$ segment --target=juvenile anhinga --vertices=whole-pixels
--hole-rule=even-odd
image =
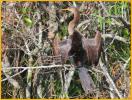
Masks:
[[[64,40],[66,41],[66,45],[62,45],[62,48],[60,45],[61,51],[63,51],[65,53],[66,57],[71,56],[73,56],[74,64],[78,67],[82,67],[80,68],[79,69],[79,75],[82,86],[82,87],[84,90],[86,94],[93,90],[94,88],[95,90],[95,86],[93,81],[91,77],[87,72],[87,69],[85,68],[84,67],[85,64],[89,66],[94,65],[95,67],[98,63],[101,52],[102,45],[101,42],[102,41],[101,38],[101,33],[98,31],[96,31],[96,33],[95,37],[90,39],[88,38],[83,37],[76,29],[75,31],[75,27],[78,23],[80,18],[79,10],[77,8],[73,7],[68,7],[70,8],[64,9],[62,10],[67,10],[72,12],[74,16],[73,20],[71,21],[70,22],[68,26],[68,31],[69,35],[70,35],[68,40]]]
[[[101,33],[98,31],[96,31],[96,33],[95,38],[90,39],[88,38],[83,37],[76,29],[75,31],[75,27],[78,23],[80,18],[79,10],[75,7],[68,7],[67,9],[63,9],[63,10],[67,10],[73,13],[74,17],[72,21],[71,20],[68,26],[68,32],[70,36],[71,42],[70,48],[66,49],[70,52],[68,52],[69,55],[73,55],[74,61],[75,59],[75,64],[78,66],[80,66],[81,63],[81,66],[86,63],[89,65],[95,65],[95,67],[98,63],[99,58],[101,53]]]
[[[79,70],[79,75],[83,89],[84,89],[85,93],[88,93],[89,90],[93,90],[94,88],[94,87],[92,79],[88,73],[87,75],[87,71],[84,67],[84,65],[88,65],[89,66],[94,65],[95,67],[98,63],[101,52],[101,36],[100,32],[96,31],[96,33],[95,37],[90,39],[88,38],[83,37],[75,28],[79,21],[80,17],[79,10],[77,8],[73,7],[70,7],[66,9],[61,9],[63,10],[67,10],[72,12],[74,16],[73,20],[71,21],[70,22],[68,26],[68,31],[69,35],[68,39],[62,40],[64,41],[58,41],[56,38],[53,42],[54,47],[53,48],[56,56],[57,55],[61,55],[64,62],[65,62],[71,57],[73,58],[75,66],[79,67],[83,67],[83,68]]]

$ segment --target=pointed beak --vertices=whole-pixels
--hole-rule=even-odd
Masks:
[[[65,9],[60,9],[63,11],[69,11],[69,9],[67,8]]]

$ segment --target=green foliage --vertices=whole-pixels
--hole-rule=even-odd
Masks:
[[[68,36],[68,32],[67,28],[68,28],[66,24],[65,24],[61,26],[60,29],[61,30],[58,34],[61,39],[62,39],[66,36]]]
[[[26,17],[25,16],[24,21],[27,26],[31,26],[33,22],[32,21],[30,18]]]

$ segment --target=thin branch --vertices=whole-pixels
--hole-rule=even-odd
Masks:
[[[2,70],[6,70],[17,69],[34,69],[47,68],[52,68],[61,67],[59,68],[66,67],[67,68],[72,66],[73,65],[65,64],[63,65],[53,65],[45,66],[41,66],[29,67],[31,66],[25,67],[7,67],[9,68],[2,67]]]
[[[3,72],[5,76],[6,76],[8,80],[15,88],[20,89],[20,86],[18,82],[10,77],[9,75],[4,72]]]
[[[108,82],[116,93],[120,99],[121,98],[123,97],[118,90],[115,84],[109,74],[106,68],[107,68],[103,63],[100,58],[99,64],[100,62],[100,66],[103,71],[106,78]]]
[[[82,21],[77,27],[78,31],[84,24],[90,24],[90,21],[92,20],[84,20],[86,21]]]
[[[28,69],[25,69],[13,75],[2,80],[1,81],[3,82],[9,79],[10,78],[12,78],[22,73],[26,70]]]
[[[125,70],[127,66],[130,61],[131,57],[130,59],[130,56],[122,68],[124,70]]]
[[[104,51],[105,53],[108,49],[113,43],[115,39],[115,36],[119,33],[116,33],[113,38],[109,45],[107,47]]]
[[[102,37],[105,38],[113,38],[124,43],[131,43],[129,42],[128,41],[128,40],[122,37],[116,35],[116,36],[113,34],[102,34]]]

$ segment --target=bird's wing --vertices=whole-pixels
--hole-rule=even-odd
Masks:
[[[100,50],[98,44],[98,43],[96,43],[95,39],[88,39],[84,38],[83,41],[83,47],[85,50],[87,54],[88,62],[89,65],[93,65],[91,64],[97,65],[99,56],[100,56]],[[99,44],[100,44],[101,43],[99,43]]]
[[[101,35],[103,35],[98,31],[96,31],[96,34],[94,40],[97,42],[95,43],[98,50],[101,48],[102,44],[102,39]]]
[[[67,39],[62,41],[59,43],[60,51],[60,53],[62,57],[65,61],[68,59],[68,55],[71,48],[71,39]]]
[[[101,35],[103,35],[98,31],[96,31],[96,34],[94,40],[95,38],[96,43],[96,47],[98,59],[99,59],[100,55],[101,55],[102,47],[102,39]]]

